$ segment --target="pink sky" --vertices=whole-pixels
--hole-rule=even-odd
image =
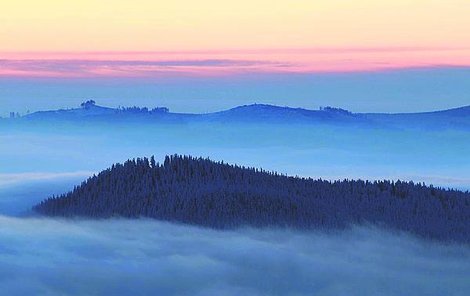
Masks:
[[[162,75],[217,76],[250,73],[308,73],[331,72],[372,71],[417,67],[443,67],[470,66],[470,48],[421,48],[417,47],[375,48],[353,48],[280,49],[250,50],[231,50],[156,52],[89,52],[79,53],[51,52],[39,53],[29,52],[6,53],[0,54],[0,77],[157,77]]]
[[[470,0],[294,0],[243,0],[231,1],[209,0],[178,0],[166,1],[144,0],[86,0],[74,1],[52,0],[16,0],[3,2],[0,11],[0,77],[153,77],[163,75],[215,76],[248,73],[297,73],[371,71],[415,67],[470,66]]]

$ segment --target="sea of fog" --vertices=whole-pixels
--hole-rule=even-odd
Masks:
[[[394,233],[371,227],[362,226],[335,233],[305,232],[283,229],[241,229],[230,231],[219,231],[152,220],[63,220],[28,216],[31,206],[49,196],[67,191],[92,174],[128,158],[155,155],[159,161],[168,153],[191,154],[243,165],[259,167],[284,173],[328,179],[346,178],[389,179],[404,179],[460,188],[470,188],[470,138],[467,131],[446,130],[418,131],[394,129],[358,129],[338,126],[191,124],[167,125],[63,124],[49,123],[45,125],[0,125],[0,291],[8,291],[8,295],[337,295],[466,295],[470,292],[470,247],[460,245],[447,245],[421,240],[403,233]]]
[[[77,176],[50,176],[42,179],[34,178],[0,185],[0,291],[7,291],[9,295],[279,295],[468,295],[470,288],[470,250],[468,246],[424,241],[403,233],[396,233],[369,226],[354,226],[347,230],[330,233],[284,229],[261,229],[245,228],[228,231],[221,231],[148,219],[128,220],[123,219],[95,220],[42,218],[27,215],[26,209],[46,196],[69,189],[81,179]]]
[[[385,232],[375,228],[355,227],[345,231],[334,233],[300,232],[282,229],[241,229],[233,231],[220,231],[148,220],[69,220],[30,218],[16,218],[0,216],[0,291],[7,291],[9,295],[254,295],[468,295],[470,288],[470,251],[468,247],[423,242],[405,234]]]

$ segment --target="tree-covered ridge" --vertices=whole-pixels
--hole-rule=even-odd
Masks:
[[[47,199],[34,207],[35,212],[50,216],[106,218],[116,216],[132,218],[146,217],[219,228],[230,228],[245,225],[291,227],[301,229],[338,229],[353,224],[369,223],[410,232],[426,238],[470,242],[470,193],[405,182],[347,180],[334,182],[287,176],[254,168],[248,168],[216,162],[206,159],[175,155],[166,157],[163,164],[156,163],[154,158],[139,158],[115,165],[88,179],[69,193]]]

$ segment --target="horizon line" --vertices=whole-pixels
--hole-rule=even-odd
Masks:
[[[285,109],[295,109],[309,111],[325,111],[324,108],[330,108],[350,112],[353,114],[378,114],[393,115],[416,114],[421,114],[450,111],[461,109],[470,108],[470,104],[451,107],[443,109],[434,109],[425,111],[405,112],[355,112],[336,106],[331,105],[319,106],[316,110],[298,106],[274,104],[258,102],[247,104],[235,105],[232,107],[226,108],[214,111],[204,112],[172,112],[169,108],[168,113],[181,114],[187,114],[200,115],[217,113],[231,110],[242,107],[264,106]],[[101,105],[96,102],[97,99],[89,98],[87,99],[83,99],[83,103],[88,103],[89,101],[93,101],[92,105],[102,108],[117,110],[120,108],[147,108],[151,111],[152,107],[131,105],[127,106],[121,106],[115,107],[107,105]],[[42,112],[64,111],[69,110],[83,109],[83,106],[78,105],[74,107],[55,109],[39,110],[30,112],[30,113],[21,115],[21,117],[31,114]],[[152,108],[167,108],[165,105],[160,105]],[[7,119],[9,117],[0,117],[0,118]]]

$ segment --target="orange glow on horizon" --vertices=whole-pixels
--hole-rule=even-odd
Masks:
[[[78,53],[16,53],[0,54],[0,77],[155,77],[172,75],[195,76],[219,76],[249,73],[307,73],[330,72],[376,71],[415,67],[447,67],[470,66],[470,49],[455,49],[439,48],[435,49],[401,48],[390,49],[354,48],[352,49],[316,49],[248,51],[236,51],[154,52],[100,52]]]
[[[218,1],[214,0],[191,1],[187,0],[162,1],[148,0],[88,0],[74,1],[52,0],[17,0],[2,3],[0,14],[0,76],[45,76],[49,77],[114,76],[130,76],[137,77],[161,74],[216,75],[251,72],[295,72],[362,71],[414,67],[453,66],[470,66],[470,1],[466,0],[295,0],[291,1],[261,0]],[[94,63],[90,61],[139,61],[131,65]],[[147,62],[192,61],[183,65],[148,63]],[[220,62],[205,65],[199,61],[217,60]],[[46,63],[46,61],[64,60],[62,64],[58,62]],[[77,61],[89,61],[79,67]],[[219,61],[230,61],[223,64]]]

